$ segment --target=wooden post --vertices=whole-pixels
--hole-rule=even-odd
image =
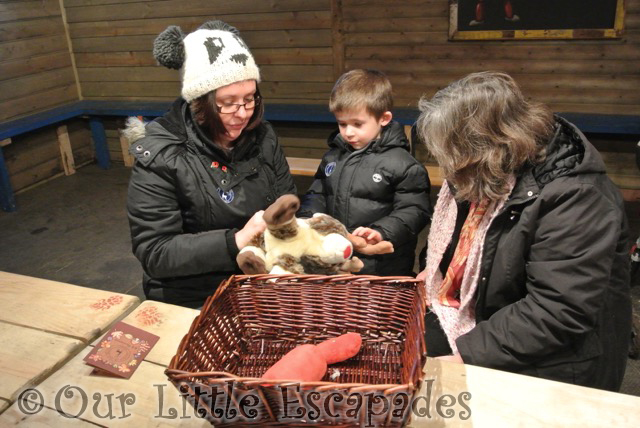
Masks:
[[[94,143],[97,161],[98,165],[103,169],[108,169],[110,166],[110,157],[108,149],[104,127],[100,119],[93,117],[90,120],[90,126]]]
[[[130,146],[129,142],[124,135],[123,135],[121,130],[119,130],[119,136],[122,153],[125,166],[128,167],[132,167],[134,163],[134,158],[129,152],[129,146]]]
[[[4,160],[4,156],[1,148],[11,143],[11,138],[0,141],[0,208],[7,212],[17,211],[14,195],[9,176]]]
[[[68,132],[66,124],[61,126],[57,127],[57,131],[59,147],[63,166],[65,175],[71,175],[76,172],[74,159]]]

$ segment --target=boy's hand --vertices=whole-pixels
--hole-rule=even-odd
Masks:
[[[354,230],[353,235],[363,237],[367,242],[367,244],[374,245],[382,241],[382,237],[381,233],[373,229],[366,227],[359,227]]]
[[[264,211],[261,210],[255,213],[247,222],[244,227],[235,234],[235,238],[236,244],[239,250],[243,249],[255,236],[262,232],[266,229],[266,224],[263,218]]]

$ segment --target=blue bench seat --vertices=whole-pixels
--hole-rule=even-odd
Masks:
[[[152,118],[160,116],[169,109],[172,101],[160,101],[152,102],[96,100],[82,100],[30,115],[22,118],[0,123],[0,207],[5,211],[16,211],[16,205],[1,147],[11,144],[11,138],[50,125],[55,125],[76,117],[88,117],[96,153],[97,162],[99,166],[106,169],[110,166],[110,158],[103,124],[101,118],[107,116],[140,116]],[[640,117],[631,115],[613,115],[565,112],[559,114],[575,124],[585,133],[640,135]],[[266,104],[265,109],[265,118],[270,121],[313,122],[334,123],[335,119],[326,104]],[[394,109],[394,119],[406,126],[411,126],[420,114],[416,108],[400,107]]]

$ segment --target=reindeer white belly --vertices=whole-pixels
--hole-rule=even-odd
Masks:
[[[298,226],[297,235],[290,238],[280,239],[274,237],[268,229],[264,231],[264,237],[266,253],[267,268],[270,270],[278,258],[283,255],[290,255],[297,259],[304,255],[315,253],[314,249],[322,247],[322,236],[308,226],[307,223],[299,219],[295,219]]]

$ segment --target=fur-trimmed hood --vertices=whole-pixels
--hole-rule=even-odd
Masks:
[[[130,145],[141,139],[146,135],[145,124],[142,120],[137,117],[128,117],[125,123],[125,127],[121,133],[123,137],[127,140]]]

